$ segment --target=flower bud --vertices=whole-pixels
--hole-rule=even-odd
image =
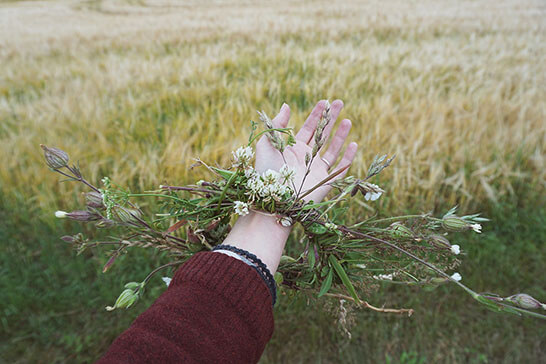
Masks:
[[[460,246],[458,245],[452,245],[450,248],[451,252],[456,255],[460,254]]]
[[[505,300],[510,302],[519,307],[527,309],[535,309],[542,308],[546,310],[546,304],[544,304],[527,294],[521,293],[519,294],[513,295],[507,298],[505,298]]]
[[[40,147],[43,149],[46,163],[50,168],[55,169],[59,169],[68,165],[69,157],[67,153],[57,148],[52,147],[50,148],[40,143]]]
[[[305,158],[305,165],[308,166],[311,161],[311,155],[310,153],[306,153]]]
[[[66,214],[66,218],[67,217],[74,220],[86,222],[99,220],[101,217],[98,215],[90,212],[86,210],[77,210],[79,211],[74,211]]]
[[[59,218],[66,218],[67,214],[65,211],[56,211],[55,214],[56,217]]]
[[[125,285],[124,287],[128,289],[134,289],[138,288],[143,284],[136,282],[130,282],[126,284]]]
[[[277,271],[274,275],[274,279],[277,284],[277,285],[281,285],[282,284],[284,279],[282,273],[278,272]]]
[[[75,240],[76,239],[72,236],[64,236],[60,238],[62,239],[60,240],[62,240],[68,243],[73,243]]]
[[[448,215],[450,216],[445,216],[442,220],[442,227],[446,230],[456,232],[465,231],[463,230],[468,230],[471,226],[468,222],[461,218],[457,216],[453,215]]]
[[[437,234],[434,234],[429,236],[429,241],[434,244],[444,246],[448,248],[451,248],[451,245],[448,239],[441,235]]]
[[[283,255],[280,259],[280,264],[285,264],[292,263],[296,262],[296,258],[295,260],[294,258],[289,256]]]
[[[140,218],[141,214],[139,210],[125,207],[117,206],[116,206],[112,209],[113,212],[113,216],[119,221],[128,223],[129,222],[138,222],[137,218]]]
[[[396,222],[392,224],[391,224],[389,228],[390,232],[393,237],[400,238],[412,238],[414,234],[411,230],[402,224],[397,222]]]
[[[106,310],[111,311],[117,308],[129,308],[138,298],[138,294],[132,289],[125,289],[120,295],[116,301],[114,306],[108,306],[107,305]]]
[[[108,228],[112,227],[116,225],[116,223],[114,220],[106,219],[102,219],[96,223],[95,226],[98,228]]]
[[[89,207],[96,208],[100,208],[104,207],[102,194],[94,191],[85,194],[87,206]]]

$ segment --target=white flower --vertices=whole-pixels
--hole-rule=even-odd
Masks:
[[[460,246],[458,245],[452,245],[451,248],[452,253],[455,253],[453,254],[458,255],[460,252]]]
[[[374,201],[378,199],[382,194],[382,192],[367,192],[364,197],[365,197],[365,200],[369,200]]]
[[[389,274],[384,274],[376,275],[372,276],[373,279],[384,280],[392,280],[394,275],[393,273]]]
[[[358,268],[362,269],[366,269],[367,268],[366,264],[356,264],[355,266]]]
[[[462,277],[457,271],[456,273],[455,273],[451,276],[451,280],[452,279],[458,282],[459,281],[461,281]]]
[[[241,216],[244,216],[249,214],[248,204],[244,202],[239,201],[235,201],[234,204],[234,212]]]
[[[256,171],[253,167],[248,167],[244,172],[246,178],[250,179],[254,179],[258,177],[258,173]]]
[[[292,225],[293,223],[293,219],[287,216],[282,216],[279,221],[282,226],[284,227],[288,227]]]
[[[240,166],[244,168],[248,167],[250,162],[254,156],[254,152],[250,146],[245,147],[241,146],[237,150],[232,152],[233,157],[234,161],[233,165],[236,167],[240,167]]]
[[[170,284],[172,279],[168,277],[162,277],[162,279],[168,287]]]
[[[281,179],[283,183],[291,183],[294,181],[295,175],[295,170],[287,165],[285,164],[284,164],[279,171]]]
[[[56,211],[55,214],[56,217],[59,218],[66,218],[67,214],[65,211]]]
[[[276,171],[269,169],[265,172],[264,171],[263,177],[262,177],[265,184],[273,184],[278,183],[280,178],[280,174]]]
[[[478,223],[470,225],[471,229],[475,231],[477,233],[481,233],[482,226],[479,224]]]

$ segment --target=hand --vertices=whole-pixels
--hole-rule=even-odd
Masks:
[[[264,262],[273,275],[276,271],[287,239],[292,227],[284,227],[277,223],[276,218],[251,211],[249,215],[240,216],[223,243],[247,250],[254,254]],[[284,156],[272,146],[267,136],[263,135],[256,145],[256,161],[255,168],[260,174],[269,169],[278,170],[286,163],[296,171],[295,186],[299,190],[307,169],[305,165],[305,155],[312,150],[314,143],[313,136],[319,120],[324,109],[326,102],[321,100],[314,108],[301,129],[296,136],[296,144],[285,149]],[[302,193],[311,188],[328,176],[330,171],[335,171],[350,165],[354,159],[357,149],[357,143],[350,143],[338,165],[334,167],[351,127],[351,121],[344,119],[337,130],[330,146],[320,159],[320,153],[316,156],[301,189]],[[284,103],[279,113],[272,121],[275,128],[286,128],[290,117],[290,108]],[[323,137],[327,139],[343,106],[341,100],[335,100],[331,106],[331,123],[324,129]],[[317,189],[305,197],[305,201],[321,201],[330,190],[330,186],[325,185]],[[341,178],[346,174],[346,170],[337,177]],[[328,164],[334,168],[329,168]]]
[[[335,164],[351,128],[351,122],[347,119],[342,120],[327,151],[320,157],[321,152],[314,158],[308,175],[304,179],[307,169],[305,162],[306,153],[311,153],[314,142],[313,136],[326,104],[325,100],[319,101],[296,136],[296,144],[285,149],[284,156],[272,146],[267,136],[263,135],[256,145],[256,163],[255,167],[258,172],[262,173],[269,169],[278,171],[285,163],[295,170],[295,181],[296,193],[301,190],[300,195],[314,186],[327,177],[330,173],[349,166],[355,157],[357,149],[357,144],[353,142],[348,145],[346,150],[338,165]],[[326,145],[337,118],[343,106],[343,101],[337,100],[331,104],[331,120],[325,129],[323,135]],[[290,117],[290,110],[287,104],[283,104],[278,115],[272,121],[274,128],[286,128]],[[324,185],[303,198],[307,201],[321,202],[331,189],[330,185]],[[342,178],[348,169],[335,178]]]

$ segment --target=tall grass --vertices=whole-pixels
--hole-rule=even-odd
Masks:
[[[342,115],[354,121],[353,137],[362,148],[352,172],[359,174],[373,155],[380,152],[397,153],[397,161],[386,176],[394,206],[450,204],[476,205],[487,199],[495,201],[514,193],[513,182],[522,180],[532,188],[544,188],[544,144],[546,136],[546,64],[541,61],[546,49],[541,3],[501,2],[470,3],[400,2],[382,3],[303,3],[198,5],[190,7],[174,4],[162,6],[106,8],[98,12],[56,1],[46,6],[8,4],[0,8],[4,22],[0,34],[2,67],[0,89],[0,154],[9,156],[0,172],[2,193],[36,197],[38,206],[52,208],[58,193],[66,191],[40,161],[39,143],[61,147],[80,160],[95,181],[106,173],[120,183],[148,189],[165,179],[177,183],[191,182],[200,177],[188,169],[193,156],[225,163],[231,150],[245,140],[250,119],[256,119],[256,109],[264,109],[272,115],[285,100],[293,109],[292,126],[299,126],[315,101],[321,98],[341,98],[347,103]]]
[[[520,253],[508,243],[508,232],[528,214],[539,214],[532,224],[542,224],[545,181],[546,109],[546,8],[540,0],[462,1],[285,1],[267,2],[223,1],[89,1],[3,2],[0,6],[0,204],[2,241],[16,243],[4,245],[2,301],[10,302],[1,322],[6,334],[21,324],[10,346],[9,356],[37,360],[44,347],[51,351],[43,357],[57,360],[69,351],[93,359],[128,322],[119,320],[109,329],[90,322],[103,314],[88,311],[97,306],[97,294],[116,296],[120,282],[106,277],[106,287],[94,287],[100,259],[93,255],[67,266],[72,257],[47,237],[61,226],[52,220],[52,210],[73,208],[81,190],[73,184],[58,183],[58,177],[48,171],[42,159],[39,143],[66,149],[94,183],[106,174],[119,184],[138,189],[156,188],[162,182],[185,184],[201,179],[203,171],[188,169],[193,157],[226,163],[232,150],[247,140],[249,121],[257,119],[256,110],[263,109],[271,115],[286,101],[292,108],[291,126],[299,127],[317,99],[344,99],[343,117],[353,120],[352,137],[361,147],[351,172],[361,176],[375,153],[390,153],[398,156],[379,182],[387,191],[379,209],[391,212],[442,210],[459,203],[464,211],[487,210],[491,215],[507,208],[499,221],[504,229],[494,235],[507,250],[500,251],[492,239],[487,249],[476,263],[495,261],[499,280],[516,290],[528,287],[521,281],[513,288],[506,277],[518,277],[511,269],[531,266],[522,276],[536,289],[545,233],[526,230]],[[443,349],[433,350],[429,344],[402,338],[414,329],[421,332],[439,323],[429,315],[422,324],[396,324],[385,318],[385,327],[372,342],[378,344],[375,360],[385,359],[384,354],[413,357],[413,351],[423,351],[429,360],[440,361],[439,354],[449,352],[449,361],[463,360],[464,344],[450,352],[446,338]],[[304,315],[302,306],[294,312],[285,306],[278,317],[285,326],[295,314],[310,320],[310,348],[327,350],[310,357],[292,355],[306,349],[295,344],[282,351],[286,330],[277,334],[264,360],[278,363],[289,355],[297,362],[312,358],[329,362],[339,354],[324,342],[338,344],[326,318]],[[546,340],[519,333],[510,336],[521,350]],[[60,293],[60,307],[55,307],[55,295],[47,295],[40,306],[24,287],[38,296],[47,284]],[[502,342],[480,344],[486,358],[503,358]],[[388,326],[404,327],[401,336],[389,345]],[[54,345],[47,344],[48,336],[65,328],[69,332]],[[76,295],[84,313],[71,313],[70,295]],[[511,357],[520,360],[541,357],[538,349]],[[350,212],[354,218],[370,213],[372,208],[363,203],[363,209]],[[64,288],[59,282],[69,282],[70,271],[75,271],[74,284]],[[342,355],[349,361],[356,361],[354,348]],[[158,258],[138,254],[139,264]],[[465,324],[457,321],[449,328],[462,331]],[[357,341],[371,336],[359,330]],[[479,352],[468,356],[479,362]],[[45,326],[47,335],[35,334]],[[372,326],[375,317],[364,318]],[[57,251],[49,257],[43,252]]]

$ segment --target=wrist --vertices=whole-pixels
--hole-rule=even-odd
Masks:
[[[268,215],[253,211],[251,211],[248,215],[239,217],[237,221],[223,243],[244,249],[254,254],[263,261],[273,275],[276,271],[287,239],[293,227],[287,227],[283,226],[277,222],[278,218],[273,215]]]

